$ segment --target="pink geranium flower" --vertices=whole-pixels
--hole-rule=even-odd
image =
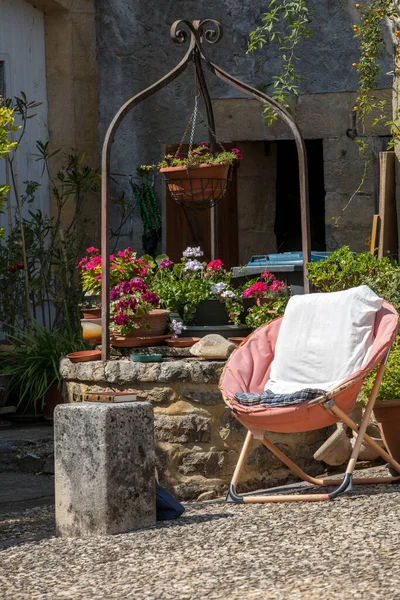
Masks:
[[[223,264],[221,260],[219,258],[208,263],[206,269],[209,270],[215,271],[219,270],[223,268]]]

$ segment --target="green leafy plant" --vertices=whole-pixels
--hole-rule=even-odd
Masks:
[[[290,288],[282,281],[277,280],[274,275],[267,270],[265,270],[260,277],[246,282],[242,292],[244,298],[255,300],[255,306],[249,308],[248,313],[245,319],[246,324],[253,329],[255,329],[269,322],[278,316],[283,315],[287,304],[290,298]]]
[[[143,226],[143,230],[142,243],[144,252],[151,255],[155,254],[158,243],[161,241],[162,221],[161,213],[158,205],[153,186],[149,180],[149,172],[144,172],[139,168],[137,171],[140,179],[140,183],[131,182],[133,194],[138,207]]]
[[[268,323],[274,319],[284,314],[287,304],[291,296],[287,294],[282,294],[280,297],[272,298],[266,303],[252,307],[248,311],[245,321],[246,325],[252,329],[256,329],[259,327]]]
[[[141,324],[140,318],[144,317],[151,311],[159,306],[160,300],[158,295],[150,291],[146,283],[139,277],[135,277],[128,281],[124,281],[116,285],[110,292],[111,305],[110,306],[110,318],[113,324],[114,331],[123,335],[128,335],[132,330],[140,328]],[[151,332],[151,327],[147,323],[146,329]]]
[[[359,10],[360,18],[358,23],[353,24],[353,32],[359,43],[359,62],[349,63],[349,68],[356,68],[358,75],[357,101],[351,108],[357,115],[359,126],[355,117],[354,140],[364,158],[364,168],[359,183],[338,216],[332,218],[334,228],[338,227],[342,216],[363,189],[371,158],[367,153],[368,145],[366,134],[366,116],[372,116],[372,125],[382,122],[388,127],[392,135],[388,148],[394,148],[400,141],[400,104],[399,100],[400,50],[400,12],[397,0],[366,0],[353,4]],[[312,35],[309,25],[312,14],[308,0],[271,0],[261,22],[249,36],[248,52],[259,50],[268,45],[278,41],[282,59],[281,73],[273,77],[273,89],[270,95],[291,113],[287,99],[299,96],[298,83],[302,80],[295,71],[296,50],[301,42]],[[395,98],[393,116],[388,116],[389,108],[385,100],[379,100],[376,93],[378,79],[381,73],[380,59],[386,43],[384,30],[388,31],[388,24],[393,27],[396,42],[393,65],[393,86]],[[278,118],[276,113],[271,107],[265,106],[265,116],[270,125]]]
[[[398,337],[395,342],[390,353],[388,361],[386,365],[384,376],[381,383],[379,391],[377,396],[377,400],[385,400],[400,399],[400,338]],[[371,394],[374,383],[376,373],[375,369],[367,378],[363,386],[359,399],[360,402],[366,404]]]
[[[7,159],[18,143],[12,140],[11,137],[20,127],[15,124],[15,120],[13,114],[13,109],[3,105],[3,101],[0,96],[0,159]],[[10,189],[9,185],[0,183],[0,212],[2,212],[4,203],[7,198]],[[0,227],[0,238],[4,237],[4,229]]]
[[[325,292],[339,291],[366,284],[376,293],[394,305],[396,309],[400,311],[400,267],[395,261],[387,257],[380,259],[368,253],[353,254],[347,245],[330,254],[327,259],[316,263],[309,263],[307,267],[309,280],[318,291]]]
[[[242,159],[242,155],[238,148],[234,148],[230,151],[226,151],[214,153],[210,150],[210,145],[206,142],[202,142],[188,152],[187,157],[178,153],[174,155],[170,154],[166,155],[164,159],[157,164],[149,165],[143,165],[139,167],[139,172],[144,173],[153,169],[157,169],[169,167],[180,167],[184,166],[188,167],[203,164],[231,164]]]
[[[85,243],[87,219],[84,214],[87,200],[99,192],[99,170],[85,165],[85,155],[81,153],[66,154],[60,168],[55,172],[51,164],[59,150],[51,150],[48,142],[37,141],[35,157],[42,165],[42,175],[46,175],[45,184],[50,183],[53,210],[52,218],[33,208],[36,193],[42,182],[24,181],[24,188],[18,184],[17,154],[20,150],[22,141],[38,103],[29,101],[22,91],[20,97],[5,100],[4,107],[12,117],[17,116],[23,124],[19,127],[9,121],[6,128],[10,137],[18,130],[18,138],[13,143],[11,152],[0,155],[5,160],[10,177],[11,191],[16,198],[15,208],[7,202],[8,226],[8,237],[0,246],[0,293],[4,301],[0,306],[0,320],[6,333],[16,324],[22,328],[32,329],[33,320],[39,319],[49,327],[61,328],[67,316],[78,332],[79,328],[79,304],[83,298],[75,266]]]
[[[62,382],[59,367],[59,362],[62,357],[71,352],[87,349],[86,345],[83,341],[80,334],[76,332],[69,326],[62,330],[56,330],[50,331],[38,323],[34,322],[33,332],[29,333],[20,329],[14,329],[14,334],[8,337],[13,347],[8,351],[0,353],[0,373],[9,375],[8,393],[14,393],[18,398],[18,407],[23,413],[32,411],[37,414],[42,412],[44,405],[46,393],[54,382]]]

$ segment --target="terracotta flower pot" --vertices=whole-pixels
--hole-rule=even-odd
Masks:
[[[162,336],[166,329],[169,312],[168,310],[160,309],[151,310],[145,317],[135,319],[135,322],[139,324],[139,328],[134,329],[129,333],[129,337],[147,337]]]
[[[89,318],[91,319],[81,319],[82,335],[84,341],[91,345],[95,345],[101,342],[102,332],[101,319]]]
[[[52,384],[45,394],[44,411],[44,419],[48,421],[52,421],[55,408],[59,404],[64,403],[64,399],[61,390],[57,381],[52,383]]]
[[[387,400],[376,402],[374,408],[374,414],[381,432],[382,438],[389,453],[396,461],[400,463],[400,399],[396,399],[394,400]]]
[[[83,317],[85,319],[97,319],[101,318],[101,313],[102,309],[100,308],[93,308],[91,309],[82,309]]]
[[[209,164],[205,163],[188,167],[187,166],[167,167],[161,168],[160,172],[164,174],[171,194],[175,199],[191,202],[203,202],[207,200],[217,200],[223,197],[226,191],[226,184],[231,164]],[[225,185],[222,181],[225,180]]]

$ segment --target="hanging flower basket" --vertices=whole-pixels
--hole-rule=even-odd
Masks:
[[[155,168],[164,174],[172,199],[180,205],[193,210],[206,210],[211,208],[225,197],[232,177],[232,171],[233,165],[238,165],[243,156],[238,148],[227,151],[221,146],[222,152],[214,152],[207,142],[202,142],[193,148],[191,144],[186,156],[179,154],[183,139],[177,153],[166,155],[164,159],[157,164],[149,165],[143,165],[138,168],[139,173],[145,173]]]
[[[201,164],[188,166],[187,165],[166,167],[161,168],[160,172],[164,174],[170,194],[176,203],[183,204],[189,208],[197,209],[208,208],[214,205],[226,195],[231,177],[231,164],[214,164],[205,163]]]

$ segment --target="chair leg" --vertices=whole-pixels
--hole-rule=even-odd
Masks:
[[[253,437],[250,431],[248,431],[233,475],[228,491],[226,499],[227,502],[231,502],[240,503],[244,502],[243,497],[236,494],[236,486],[246,461],[250,446]]]
[[[242,495],[236,493],[236,486],[244,466],[245,462],[253,436],[248,432],[236,467],[227,494],[226,501],[232,503],[263,503],[290,502],[313,501],[329,500],[329,494],[287,495]],[[264,437],[263,444],[272,452],[297,475],[314,486],[316,485],[321,486],[325,485],[323,480],[314,478],[308,475],[303,471],[270,441]]]

